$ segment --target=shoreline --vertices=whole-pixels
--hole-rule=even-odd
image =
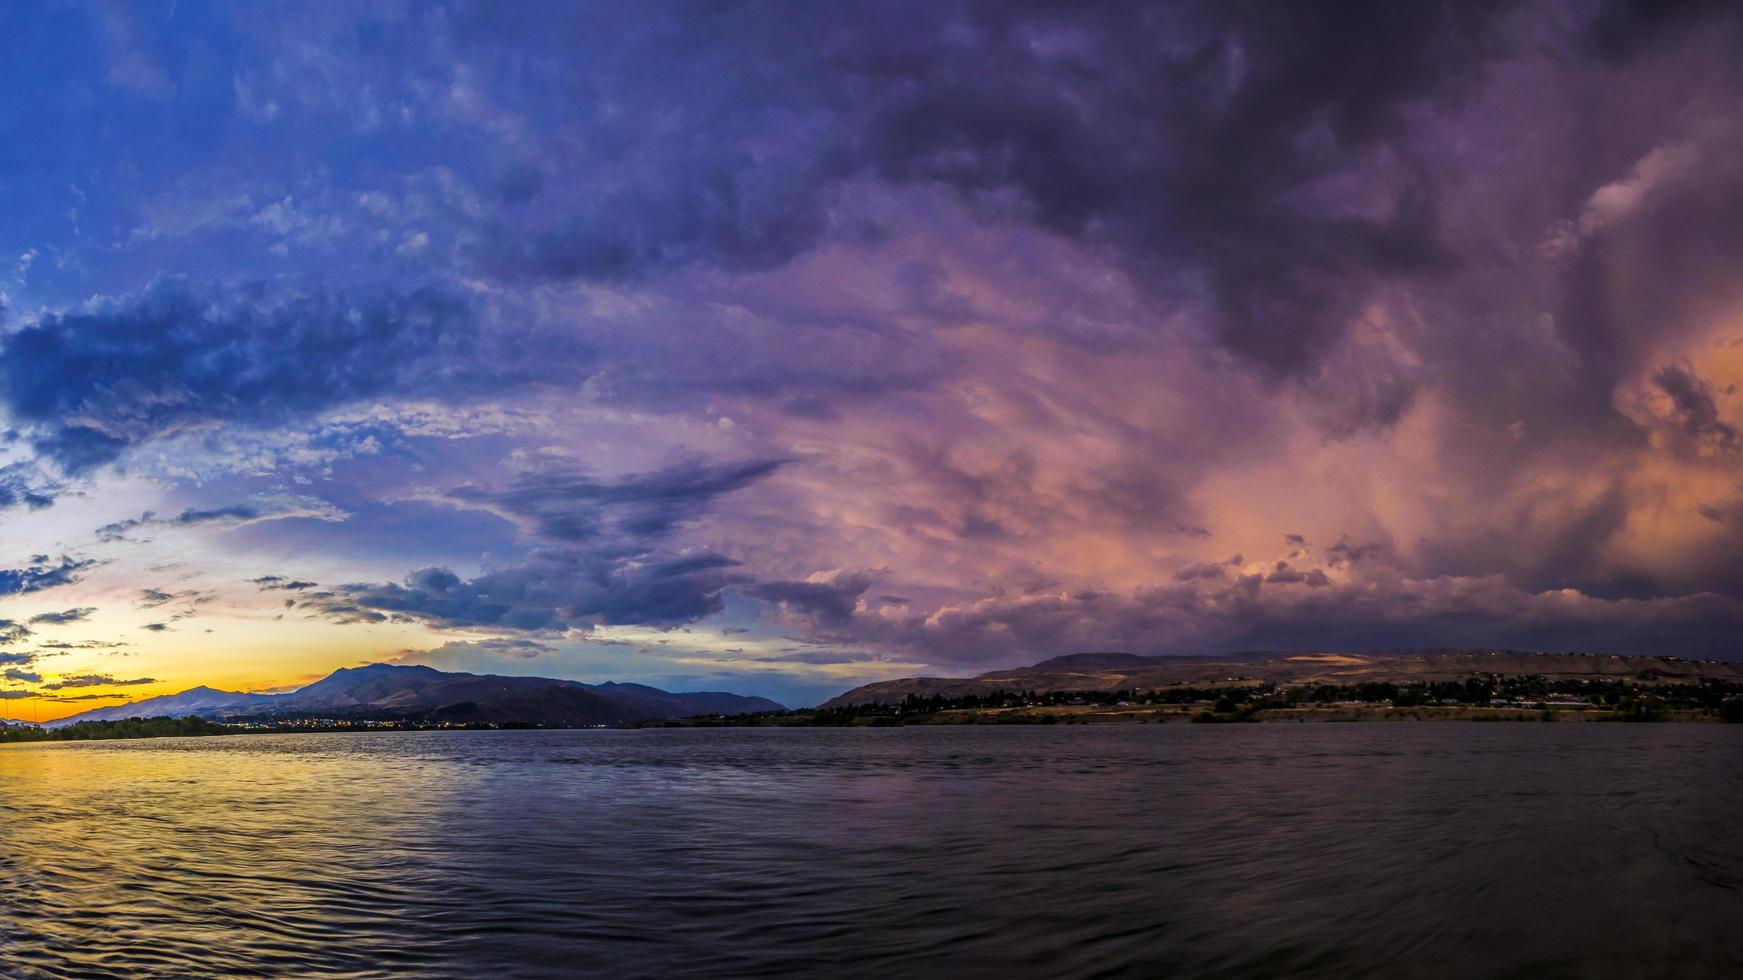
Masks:
[[[1362,706],[1268,708],[1219,713],[1202,707],[1145,706],[1106,708],[1098,706],[1053,706],[1033,708],[975,708],[904,714],[861,714],[843,718],[818,718],[814,713],[796,712],[788,715],[674,719],[641,723],[627,728],[880,728],[926,726],[1012,725],[1021,726],[1168,724],[1285,724],[1450,722],[1473,723],[1587,723],[1666,724],[1675,723],[1726,724],[1724,717],[1695,710],[1671,710],[1645,718],[1603,709],[1552,709]]]
[[[1176,724],[1354,724],[1444,722],[1507,723],[1725,724],[1736,721],[1715,712],[1692,708],[1670,708],[1644,716],[1599,706],[1512,707],[1508,706],[1355,704],[1255,706],[1219,711],[1204,703],[1086,704],[956,707],[925,711],[835,711],[801,710],[781,713],[694,717],[596,725],[531,725],[515,723],[433,724],[419,722],[350,724],[289,724],[279,727],[213,722],[189,724],[168,719],[103,723],[103,731],[61,734],[61,730],[11,731],[0,734],[0,747],[104,741],[139,741],[163,738],[221,738],[230,736],[316,734],[374,734],[475,731],[631,731],[708,728],[852,728]]]

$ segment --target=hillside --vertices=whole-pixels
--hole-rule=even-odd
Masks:
[[[94,709],[50,723],[45,727],[59,727],[81,721],[105,722],[137,717],[214,717],[245,713],[254,708],[264,709],[275,702],[275,696],[222,691],[202,686],[176,694],[160,696],[126,704]]]
[[[1337,652],[1317,651],[1261,651],[1212,656],[1148,657],[1122,653],[1083,653],[1056,657],[1028,667],[995,671],[968,678],[913,677],[873,683],[846,692],[822,704],[823,709],[902,701],[907,695],[957,697],[1018,690],[1039,692],[1148,690],[1180,685],[1212,686],[1246,682],[1291,685],[1458,680],[1473,675],[1528,676],[1539,675],[1552,679],[1638,679],[1666,683],[1691,683],[1706,679],[1743,682],[1743,663],[1685,660],[1671,657],[1477,650]]]
[[[177,694],[89,711],[52,722],[47,727],[62,727],[82,721],[109,721],[138,717],[198,717],[214,720],[308,717],[363,717],[437,721],[555,725],[595,725],[711,714],[734,714],[783,710],[781,705],[766,699],[719,692],[672,693],[648,686],[611,683],[591,685],[569,680],[443,672],[430,667],[377,664],[343,669],[294,692],[272,695],[227,692],[199,687]]]

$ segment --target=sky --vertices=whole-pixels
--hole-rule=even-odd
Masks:
[[[802,706],[868,681],[921,673],[962,675],[1088,649],[1157,654],[1465,646],[1736,657],[1743,616],[1743,22],[1729,4],[1526,3],[397,3],[68,3],[0,3],[0,717],[45,718],[195,686],[276,691],[367,661],[749,693]]]

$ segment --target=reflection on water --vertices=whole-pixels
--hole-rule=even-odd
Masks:
[[[858,976],[1743,976],[1743,728],[1723,726],[1373,724],[1082,728],[474,733],[278,736],[0,748],[0,976],[736,976],[812,973]]]

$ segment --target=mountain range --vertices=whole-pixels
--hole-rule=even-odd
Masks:
[[[784,710],[782,705],[767,699],[719,692],[674,693],[643,685],[614,683],[592,684],[557,679],[446,672],[425,666],[376,664],[341,670],[294,692],[275,694],[228,692],[205,687],[85,712],[44,724],[54,729],[83,721],[107,721],[143,717],[200,717],[212,720],[262,719],[300,717],[363,717],[401,720],[558,725],[597,725],[714,714],[736,714]]]
[[[822,709],[902,701],[907,695],[957,697],[1012,691],[1052,692],[1146,690],[1178,685],[1210,686],[1246,682],[1267,682],[1289,685],[1460,680],[1474,675],[1523,676],[1539,675],[1552,679],[1635,679],[1666,683],[1693,683],[1704,679],[1743,682],[1743,663],[1683,659],[1671,657],[1567,653],[1541,653],[1506,650],[1393,650],[1350,653],[1318,651],[1259,651],[1209,656],[1143,656],[1126,653],[1080,653],[1057,657],[1027,667],[995,671],[968,678],[911,677],[866,684],[823,703]]]
[[[1261,681],[1290,685],[1458,680],[1475,675],[1521,676],[1538,675],[1553,679],[1638,679],[1670,684],[1716,680],[1743,683],[1743,663],[1661,657],[1492,650],[1393,650],[1353,652],[1307,651],[1261,651],[1205,656],[1143,656],[1126,653],[1077,653],[967,678],[913,677],[866,684],[830,699],[821,708],[899,702],[908,695],[952,697],[1024,690],[1041,692],[1146,690],[1178,685],[1208,686]],[[47,723],[47,727],[139,717],[199,717],[216,720],[328,717],[578,726],[785,710],[772,700],[718,692],[675,693],[644,685],[446,672],[425,666],[374,664],[340,670],[299,690],[278,694],[227,692],[206,687],[85,712]]]

